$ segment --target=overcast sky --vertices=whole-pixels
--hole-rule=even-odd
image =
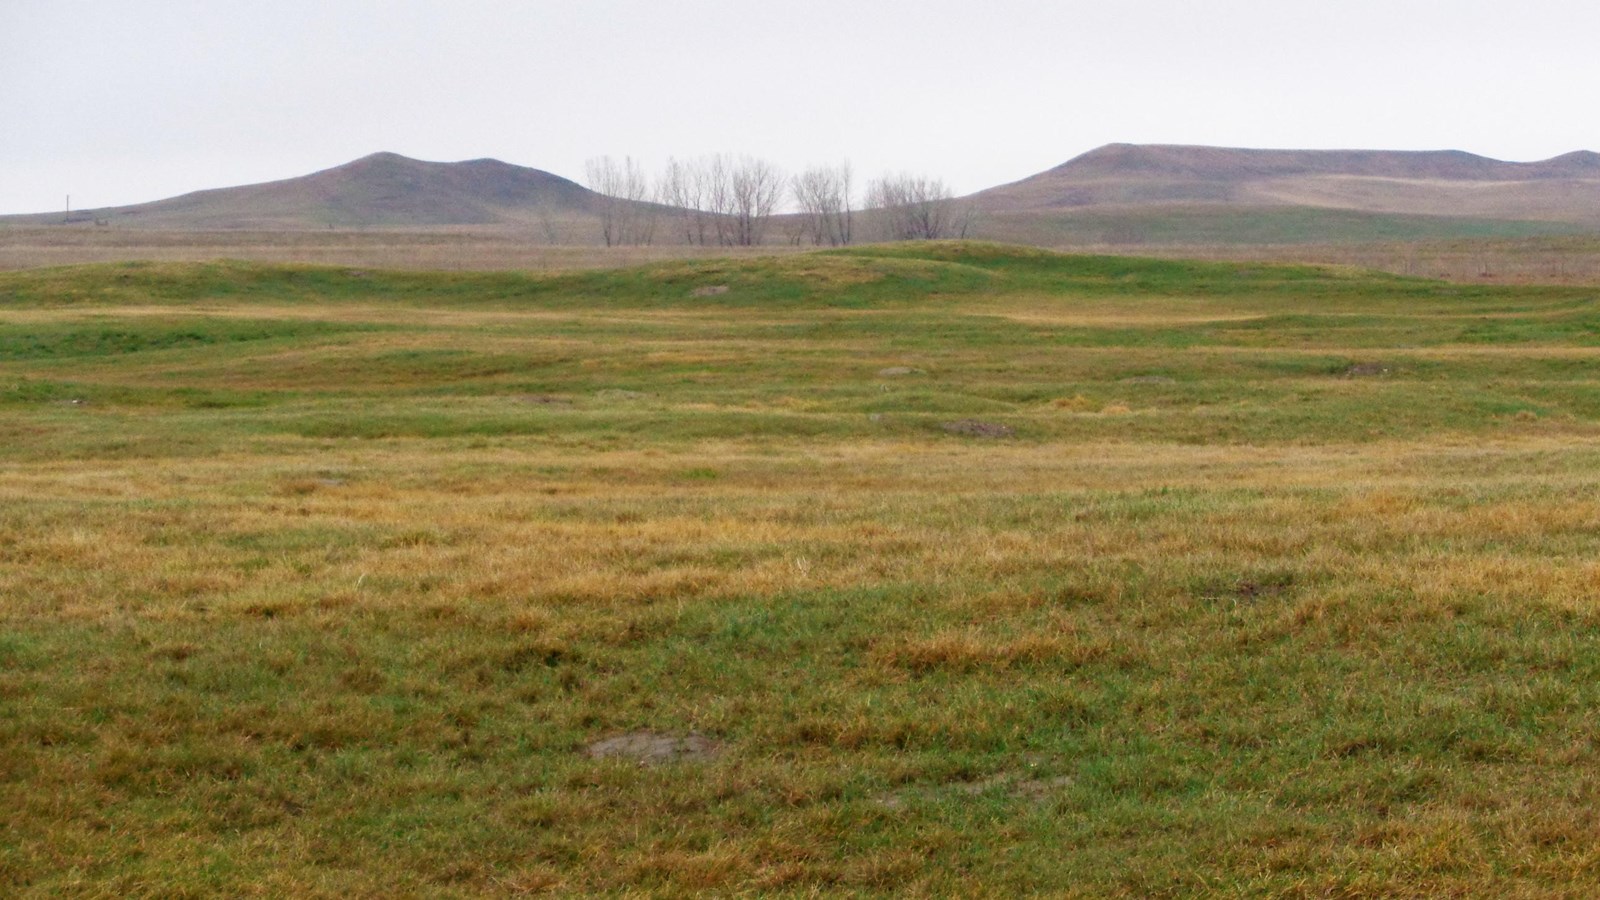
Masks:
[[[849,158],[862,176],[893,169],[942,176],[962,193],[1026,177],[1107,142],[1148,142],[1303,148],[1462,149],[1503,159],[1531,160],[1600,146],[1600,3],[1593,0],[986,0],[811,0],[783,4],[738,0],[0,0],[0,212],[28,212],[104,206],[152,200],[193,190],[298,176],[384,149],[431,161],[492,157],[581,179],[586,158],[632,155],[653,169],[668,159],[722,151],[763,156],[790,169]]]

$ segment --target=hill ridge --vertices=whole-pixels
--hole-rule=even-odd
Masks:
[[[1516,180],[1571,176],[1576,171],[1600,176],[1600,155],[1584,149],[1534,162],[1508,162],[1460,150],[1283,149],[1215,147],[1202,145],[1112,143],[1095,148],[1047,171],[1052,172],[1145,168],[1165,171],[1230,175],[1296,174],[1337,171],[1341,174],[1361,174],[1382,177],[1420,177]]]
[[[520,166],[487,157],[456,162],[423,161],[390,151],[379,151],[336,166],[295,177],[243,185],[205,189],[147,203],[73,211],[72,222],[98,221],[129,226],[220,229],[334,227],[410,227],[511,224],[554,212],[587,212],[596,205],[599,196],[575,182],[543,170]],[[63,221],[60,213],[0,217],[15,224],[45,224]]]
[[[1006,212],[1169,205],[1292,206],[1390,213],[1600,223],[1600,154],[1582,149],[1535,162],[1508,162],[1457,150],[1299,150],[1216,147],[1199,145],[1114,143],[1098,147],[1034,176],[972,194],[971,201],[989,212]]]
[[[1174,207],[1235,213],[1244,209],[1302,209],[1476,220],[1560,223],[1564,226],[1600,227],[1600,153],[1579,150],[1535,162],[1507,162],[1459,150],[1259,149],[1195,145],[1111,143],[1089,151],[1031,177],[978,192],[968,198],[975,207],[997,218],[1079,213],[1150,216]],[[380,151],[310,174],[254,184],[207,189],[142,204],[73,211],[70,222],[181,230],[295,230],[337,228],[533,227],[553,236],[555,219],[564,219],[568,234],[591,231],[604,199],[563,176],[486,157],[450,162],[423,161],[391,151]],[[0,216],[0,225],[54,225],[64,222],[61,213]]]

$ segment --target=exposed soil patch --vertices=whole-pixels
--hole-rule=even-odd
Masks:
[[[332,475],[323,475],[315,477],[306,477],[294,478],[283,481],[278,487],[277,492],[280,496],[304,496],[312,494],[324,489],[344,487],[350,483],[348,478]]]
[[[1346,378],[1377,377],[1387,377],[1393,373],[1392,368],[1386,364],[1373,362],[1352,364],[1340,374]]]
[[[570,406],[573,402],[571,398],[556,395],[542,394],[528,394],[516,398],[521,402],[535,405],[556,406]]]
[[[1253,601],[1280,597],[1287,593],[1292,587],[1292,579],[1287,577],[1277,577],[1268,579],[1252,580],[1241,580],[1235,587],[1233,593],[1240,601]]]
[[[728,285],[708,285],[696,288],[691,292],[691,296],[696,297],[703,297],[716,296],[728,293],[729,289]]]
[[[585,755],[593,759],[611,759],[618,758],[635,762],[641,766],[653,766],[679,762],[696,762],[710,760],[721,753],[721,745],[709,738],[693,733],[681,736],[660,733],[646,730],[627,733],[591,743],[585,750]]]
[[[877,374],[881,377],[899,377],[922,374],[922,370],[906,366],[891,366],[880,370]]]
[[[1074,780],[1068,776],[1060,776],[1040,778],[1030,777],[1019,778],[1015,773],[1001,773],[978,780],[941,786],[917,786],[879,795],[873,799],[880,806],[890,809],[900,809],[913,800],[926,800],[935,798],[942,791],[975,797],[991,792],[1003,792],[1008,798],[1033,803],[1042,803],[1056,795]]]
[[[1253,600],[1281,596],[1286,590],[1288,586],[1281,584],[1260,583],[1254,582],[1242,582],[1235,591],[1240,600]]]
[[[621,389],[604,389],[596,393],[596,397],[605,400],[630,400],[641,399],[647,396],[645,393],[636,391]]]
[[[1009,437],[1015,434],[1014,428],[1006,425],[973,419],[964,419],[951,422],[942,423],[942,428],[949,433],[975,437],[992,438]]]
[[[1017,781],[1010,786],[1010,792],[1013,796],[1033,802],[1042,802],[1055,795],[1063,788],[1071,784],[1073,779],[1068,776],[1056,776],[1048,778],[1033,778]]]
[[[1247,604],[1283,598],[1289,595],[1295,588],[1295,577],[1292,573],[1255,575],[1237,579],[1218,579],[1198,586],[1194,592],[1195,598],[1214,603],[1236,604]]]

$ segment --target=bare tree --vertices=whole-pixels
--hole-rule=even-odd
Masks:
[[[719,243],[726,246],[753,246],[762,243],[766,230],[782,199],[786,180],[780,169],[767,161],[751,157],[736,158],[719,154],[702,161],[706,185],[706,206],[713,215],[713,222]]]
[[[692,245],[706,245],[713,230],[709,207],[710,187],[706,161],[684,161],[669,159],[666,170],[659,181],[659,201],[670,208],[685,243]]]
[[[769,225],[785,195],[786,177],[775,165],[761,159],[718,154],[687,161],[671,159],[660,179],[656,198],[662,206],[671,208],[678,232],[687,244],[707,244],[714,240],[723,246],[750,246],[762,243]]]
[[[619,165],[611,156],[592,158],[586,161],[586,180],[589,188],[600,196],[600,212],[603,239],[607,247],[619,244],[626,212],[621,196],[623,179]]]
[[[547,243],[553,246],[560,242],[560,236],[555,221],[552,205],[548,198],[539,201],[535,207],[535,215],[539,226]]]
[[[814,245],[849,245],[853,238],[853,187],[851,166],[846,162],[836,166],[817,166],[809,168],[794,177],[791,187],[800,219],[800,240],[809,239]]]
[[[652,202],[649,180],[642,168],[630,156],[619,162],[610,156],[589,159],[585,168],[590,189],[601,195],[601,215],[602,235],[607,246],[630,244],[648,244],[653,241],[657,209]]]
[[[874,180],[869,185],[866,203],[877,211],[876,217],[884,237],[889,240],[917,240],[965,237],[971,232],[975,214],[970,206],[958,204],[951,189],[941,179],[905,174],[890,174]]]
[[[733,217],[736,205],[733,198],[731,182],[731,162],[727,156],[719,154],[702,159],[701,166],[706,188],[706,208],[711,213],[718,244],[726,246],[734,243],[733,226]]]
[[[741,246],[753,246],[762,243],[768,225],[783,197],[786,179],[781,170],[767,161],[749,157],[744,157],[728,166],[729,194],[732,200],[733,244]]]

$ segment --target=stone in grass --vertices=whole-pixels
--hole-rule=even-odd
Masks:
[[[878,375],[881,377],[900,377],[919,374],[922,374],[922,370],[906,366],[892,366],[879,370]]]
[[[1009,437],[1015,434],[1014,428],[1006,425],[973,419],[964,419],[955,421],[942,423],[942,428],[947,432],[954,434],[976,437],[992,438]]]
[[[631,761],[641,766],[653,766],[676,762],[693,762],[709,760],[721,753],[721,746],[714,740],[695,733],[679,736],[644,730],[640,730],[601,740],[588,745],[584,754],[593,759],[621,759]]]

